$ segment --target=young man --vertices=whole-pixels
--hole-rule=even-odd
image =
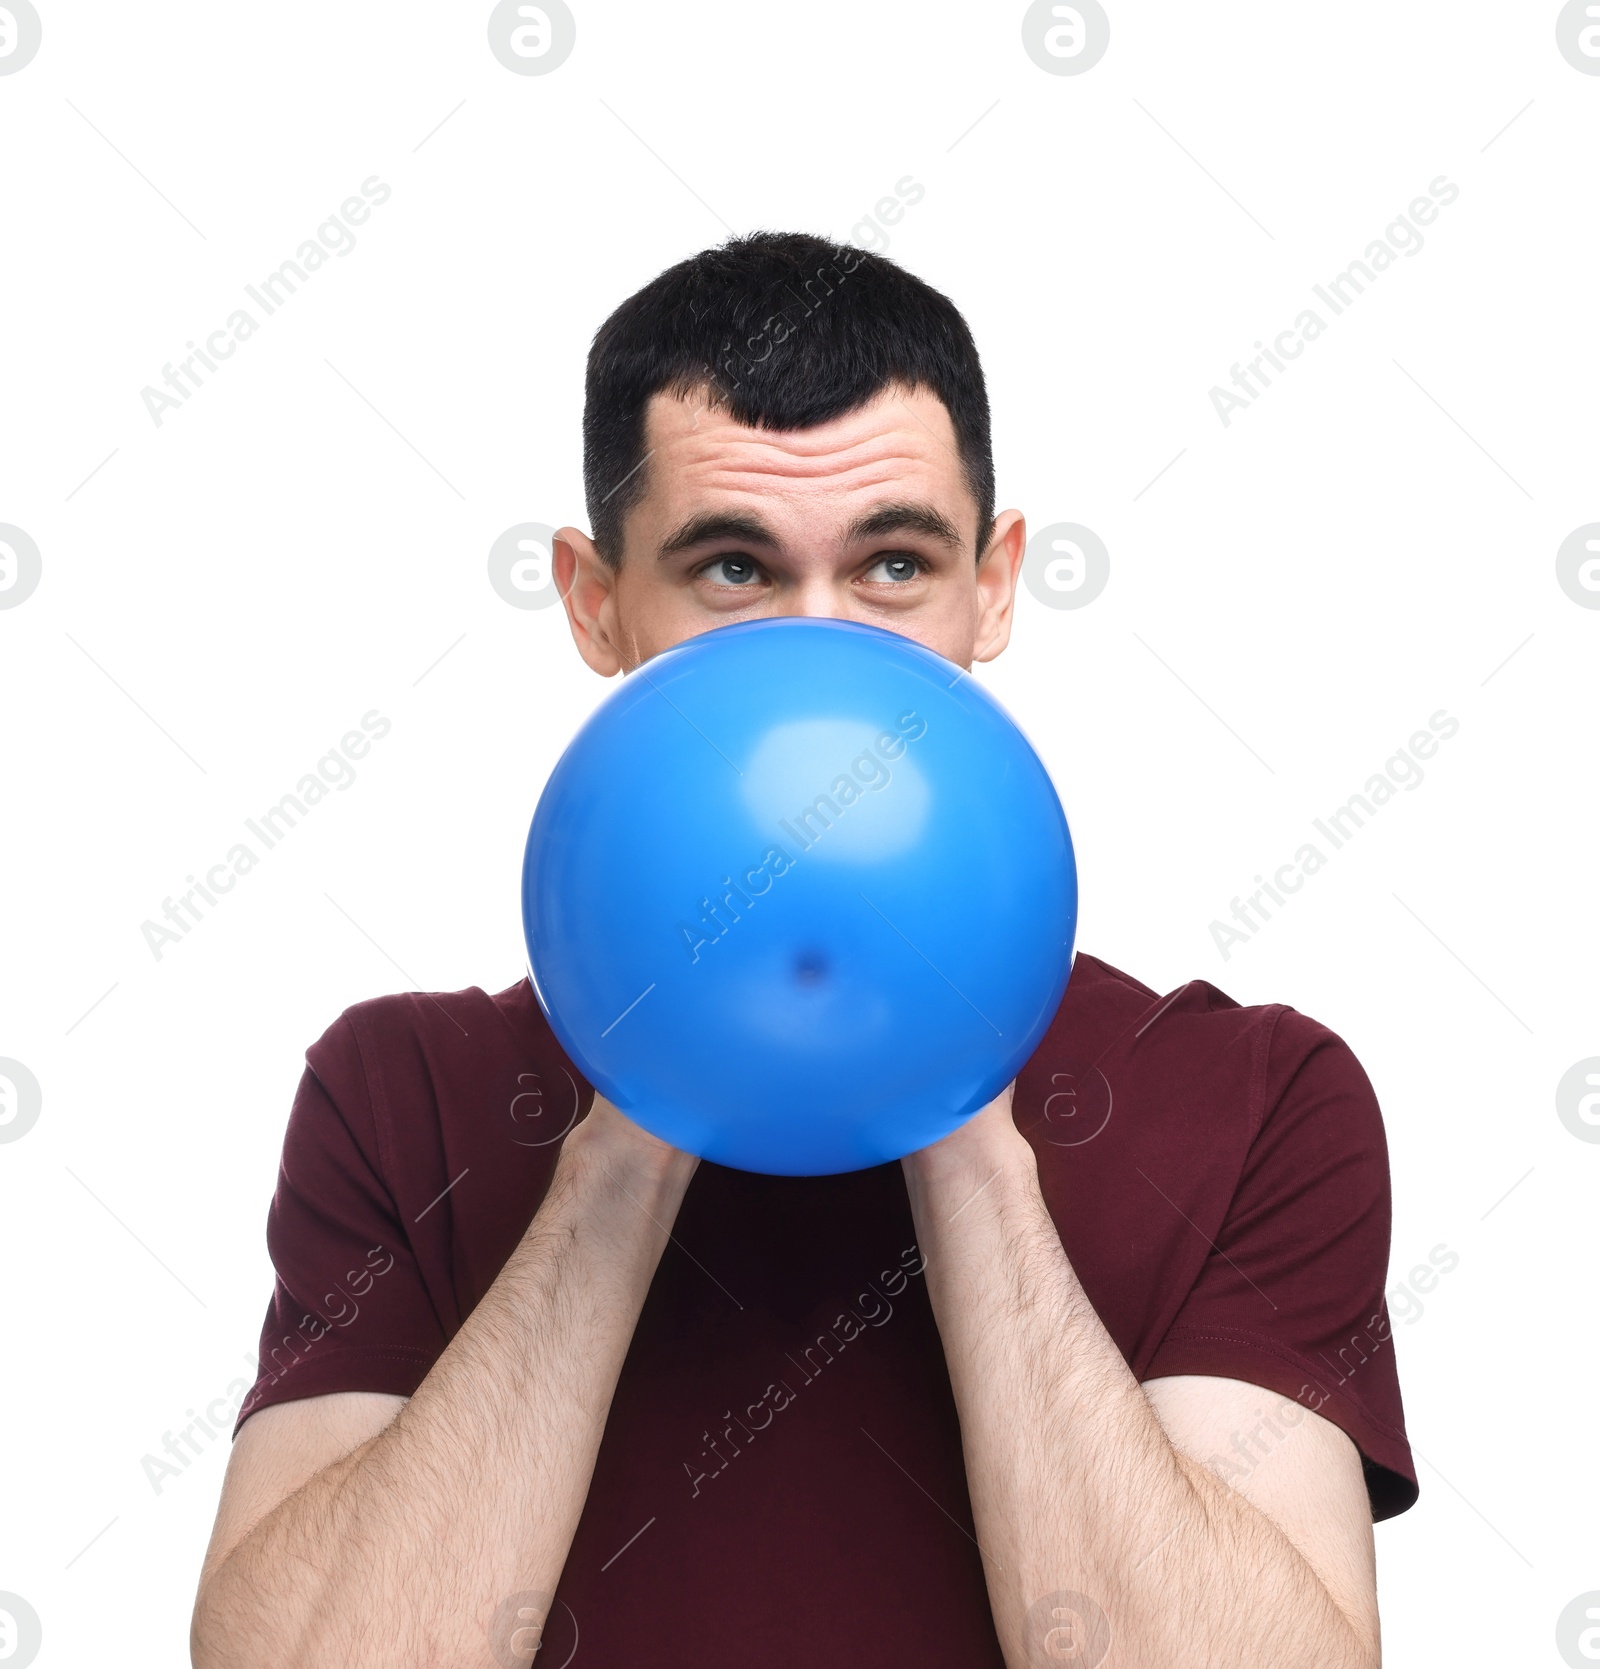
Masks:
[[[1284,1005],[1244,1008],[1198,979],[1165,996],[1081,953],[1052,1029],[1013,1087],[949,1138],[897,1165],[815,1179],[761,1177],[700,1163],[647,1135],[579,1079],[528,988],[386,997],[348,1009],[313,1047],[291,1117],[267,1236],[278,1276],[261,1343],[261,1376],[244,1404],[194,1617],[195,1662],[224,1665],[549,1665],[1089,1665],[1372,1666],[1379,1661],[1372,1525],[1416,1498],[1384,1301],[1390,1193],[1381,1118],[1367,1077],[1338,1036]],[[563,528],[553,564],[580,655],[606,677],[719,624],[777,613],[860,619],[905,633],[966,668],[1005,649],[1025,539],[1021,513],[995,510],[986,393],[970,333],[949,301],[884,259],[801,236],[755,234],[666,271],[608,319],[590,353],[584,435],[591,536]]]

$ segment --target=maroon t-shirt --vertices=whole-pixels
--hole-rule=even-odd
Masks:
[[[832,1663],[1002,1667],[972,1527],[958,1421],[899,1164],[823,1178],[768,1177],[702,1163],[689,1187],[621,1372],[592,1483],[546,1628],[541,1663],[648,1662],[657,1668]],[[1056,1020],[1017,1081],[1013,1116],[1035,1150],[1045,1200],[1087,1296],[1138,1380],[1191,1373],[1243,1379],[1300,1402],[1344,1429],[1362,1454],[1375,1518],[1402,1512],[1416,1497],[1384,1294],[1391,1223],[1387,1154],[1378,1103],[1362,1067],[1337,1035],[1285,1005],[1244,1007],[1198,979],[1164,997],[1087,954],[1079,954]],[[398,994],[353,1006],[311,1047],[288,1127],[267,1237],[278,1278],[261,1340],[261,1375],[240,1411],[341,1390],[412,1394],[501,1270],[542,1199],[566,1131],[587,1112],[594,1093],[560,1049],[525,979],[502,993]]]

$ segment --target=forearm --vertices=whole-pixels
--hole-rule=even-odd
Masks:
[[[485,1627],[508,1595],[553,1592],[583,1506],[621,1363],[694,1163],[683,1154],[619,1137],[612,1119],[581,1123],[568,1138],[545,1200],[504,1269],[409,1402],[377,1437],[313,1477],[257,1525],[212,1574],[201,1593],[193,1626],[197,1665],[361,1665],[399,1662],[475,1666],[491,1661]]]
[[[1228,1665],[1228,1669],[1371,1668],[1374,1646],[1363,1641],[1293,1544],[1263,1513],[1168,1441],[1147,1399],[1082,1290],[1041,1196],[1033,1154],[1006,1114],[1004,1129],[990,1128],[980,1140],[931,1149],[906,1162],[908,1185],[960,1419],[970,1493],[997,1629],[1013,1669],[1033,1663],[1051,1619],[1028,1613],[1045,1595],[1069,1590],[1090,1597],[1108,1616],[1114,1646],[1106,1666]]]

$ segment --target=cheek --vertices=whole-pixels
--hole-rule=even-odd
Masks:
[[[947,580],[932,589],[924,606],[891,621],[877,621],[932,650],[963,668],[971,667],[980,611],[980,600],[975,588],[959,587]]]
[[[693,588],[650,571],[641,572],[625,561],[613,591],[614,627],[631,662],[648,658],[718,622],[707,619],[703,610],[697,607]]]

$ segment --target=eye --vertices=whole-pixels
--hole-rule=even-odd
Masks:
[[[700,575],[711,579],[714,583],[735,587],[747,586],[759,578],[761,571],[752,558],[735,554],[716,558],[700,570]]]
[[[927,564],[915,555],[897,554],[879,557],[862,577],[876,583],[903,584],[917,578],[926,570]]]

